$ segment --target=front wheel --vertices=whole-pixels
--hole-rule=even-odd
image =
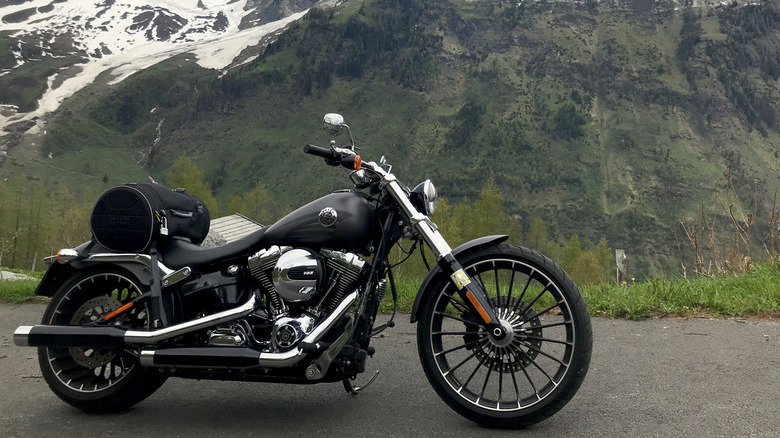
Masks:
[[[109,349],[62,347],[39,347],[39,361],[43,377],[56,395],[73,406],[88,412],[105,413],[125,410],[149,396],[165,382],[165,376],[142,369],[138,363],[136,352],[130,349]],[[53,325],[86,325],[98,322],[106,315],[143,294],[145,288],[130,272],[112,267],[102,267],[78,272],[64,283],[54,295],[44,314],[42,324]],[[149,330],[149,313],[144,306],[136,306],[122,314],[115,323],[130,329]]]
[[[478,319],[461,300],[454,286],[444,276],[432,282],[423,299],[417,332],[418,345],[422,366],[430,383],[445,402],[461,415],[484,426],[504,428],[521,428],[546,419],[562,408],[576,393],[586,374],[591,359],[592,335],[590,320],[585,303],[577,287],[566,273],[547,257],[528,249],[510,245],[497,245],[478,249],[458,259],[473,281],[478,281],[487,293],[500,322],[508,332],[508,336],[498,340],[478,324]]]

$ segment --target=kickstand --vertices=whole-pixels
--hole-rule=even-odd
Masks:
[[[343,383],[344,387],[347,392],[353,395],[357,395],[358,394],[373,383],[379,375],[379,371],[376,371],[372,378],[365,384],[361,386],[356,386],[352,383],[356,376],[349,378],[344,378]]]

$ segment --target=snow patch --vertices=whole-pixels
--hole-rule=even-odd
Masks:
[[[31,0],[19,5],[10,5],[0,8],[0,18],[36,8],[35,13],[16,16],[29,15],[25,21],[0,23],[0,31],[10,33],[15,38],[38,36],[37,57],[52,56],[50,46],[56,42],[58,35],[67,34],[73,38],[74,47],[84,55],[85,62],[69,68],[62,75],[68,77],[53,89],[57,74],[48,77],[48,89],[38,102],[38,108],[31,112],[5,116],[0,113],[0,129],[11,123],[38,118],[36,126],[27,132],[36,133],[43,129],[42,116],[57,109],[64,100],[91,83],[103,72],[109,71],[112,77],[110,84],[116,84],[134,73],[182,53],[194,53],[199,66],[220,71],[228,67],[242,51],[304,16],[308,11],[297,13],[276,22],[242,30],[238,29],[243,17],[251,12],[245,10],[248,0],[158,0],[151,4],[145,0],[90,0],[59,2],[48,0]],[[23,48],[20,44],[11,50],[18,66],[35,59],[24,57]]]

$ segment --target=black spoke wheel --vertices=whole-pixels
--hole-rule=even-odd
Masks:
[[[465,271],[487,291],[489,300],[508,335],[498,340],[477,323],[478,317],[471,312],[448,279],[442,277],[431,282],[421,303],[418,328],[418,344],[422,365],[431,384],[446,403],[466,418],[489,427],[519,428],[544,420],[562,408],[575,394],[583,380],[590,362],[592,339],[590,320],[584,301],[577,287],[563,270],[546,257],[529,249],[508,245],[480,248],[459,259]]]
[[[136,352],[130,349],[107,349],[76,347],[39,347],[39,360],[42,374],[52,390],[63,400],[76,407],[89,412],[114,412],[124,410],[152,394],[166,379],[160,374],[143,370],[138,363]],[[55,294],[43,317],[42,324],[53,325],[88,325],[102,320],[104,316],[143,294],[145,290],[133,275],[121,269],[104,267],[100,269],[80,271],[63,284]],[[149,330],[149,314],[145,306],[137,305],[115,318],[111,323],[130,329]]]

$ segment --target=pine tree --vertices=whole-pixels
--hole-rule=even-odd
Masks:
[[[574,267],[582,253],[581,243],[578,235],[574,234],[570,239],[563,251],[561,262],[562,267],[567,271],[571,271]]]
[[[608,245],[606,238],[602,237],[594,249],[594,253],[598,262],[598,265],[603,273],[603,277],[604,281],[608,281],[611,277],[615,265],[615,261],[613,251]]]

